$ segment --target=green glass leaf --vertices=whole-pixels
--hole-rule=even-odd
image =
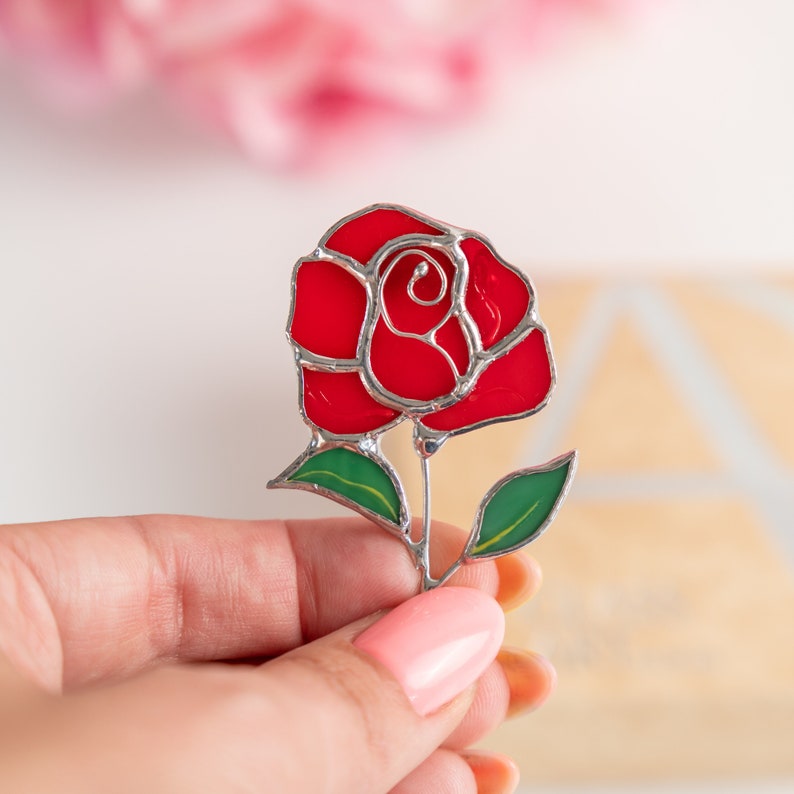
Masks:
[[[474,530],[466,555],[470,559],[501,556],[513,552],[535,539],[549,526],[565,497],[575,469],[576,452],[572,451],[542,466],[525,469],[512,473],[496,484],[485,496],[478,511]]]
[[[310,456],[294,471],[288,474],[283,481],[299,488],[301,484],[325,494],[356,509],[360,508],[380,516],[398,527],[402,525],[402,501],[394,481],[381,464],[369,457],[345,447],[334,447]]]

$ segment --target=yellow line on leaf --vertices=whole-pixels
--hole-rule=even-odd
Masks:
[[[472,553],[477,554],[492,546],[509,534],[525,520],[540,504],[540,500],[537,500],[525,513],[512,524],[492,538],[485,542],[474,547]]]
[[[290,480],[307,480],[314,475],[326,475],[334,479],[338,480],[342,483],[351,487],[365,490],[382,502],[386,508],[390,516],[393,516],[395,522],[399,519],[393,507],[388,501],[383,494],[373,487],[345,479],[335,472],[327,470],[315,470],[301,474],[296,474],[288,478]]]

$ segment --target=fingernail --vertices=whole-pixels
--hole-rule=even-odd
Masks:
[[[555,669],[547,659],[539,654],[519,649],[502,649],[497,657],[507,680],[510,696],[507,716],[512,717],[532,711],[542,705],[555,689],[557,678]]]
[[[533,558],[521,553],[516,553],[500,557],[495,560],[499,576],[499,584],[496,599],[501,604],[504,611],[510,611],[520,606],[530,599],[539,590],[542,580],[542,573],[539,565]]]
[[[427,715],[462,692],[478,678],[496,657],[504,635],[504,615],[496,600],[478,590],[464,587],[441,587],[421,594],[401,604],[362,633],[353,643],[358,648],[381,662],[398,680],[416,712],[422,716]]]
[[[472,770],[477,784],[477,794],[511,794],[516,790],[519,780],[519,771],[515,762],[507,756],[501,754],[478,751],[466,751],[460,754]]]

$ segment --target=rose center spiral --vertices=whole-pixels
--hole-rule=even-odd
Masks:
[[[454,268],[447,258],[436,252],[418,248],[408,248],[398,253],[383,268],[380,281],[381,316],[388,329],[399,335],[425,336],[444,321],[451,307],[450,292],[451,280],[454,276]]]
[[[424,260],[415,266],[414,270],[408,285],[408,292],[410,297],[418,304],[424,306],[430,306],[438,304],[445,297],[448,287],[448,282],[446,274],[440,264],[434,260]],[[418,295],[416,291],[417,284],[422,288],[422,281],[428,277],[431,265],[439,279],[437,293],[429,298],[423,298]]]

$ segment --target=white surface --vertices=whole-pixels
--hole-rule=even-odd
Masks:
[[[336,218],[375,200],[395,201],[488,234],[504,257],[530,266],[533,277],[580,271],[708,270],[794,264],[794,5],[786,0],[693,0],[685,3],[658,3],[631,25],[587,25],[517,73],[486,114],[461,129],[430,131],[389,155],[352,164],[340,173],[292,178],[264,173],[204,137],[152,97],[137,98],[93,119],[67,120],[42,107],[23,89],[9,66],[0,75],[0,520],[19,521],[80,515],[163,511],[248,516],[330,512],[331,504],[307,495],[265,492],[263,483],[302,450],[308,434],[296,416],[294,375],[283,333],[290,268]]]

